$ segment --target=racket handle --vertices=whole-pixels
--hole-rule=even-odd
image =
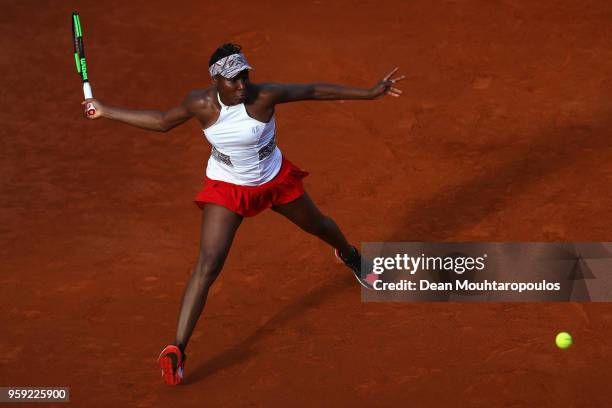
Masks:
[[[85,99],[89,99],[93,98],[92,90],[90,85],[89,82],[85,81],[87,82],[83,82],[83,91]]]
[[[93,96],[90,84],[87,81],[83,83],[83,91],[85,99],[89,99],[93,98]],[[96,111],[94,106],[91,102],[86,105],[86,112],[88,116],[92,116],[95,115]]]

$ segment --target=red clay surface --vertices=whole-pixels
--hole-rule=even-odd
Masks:
[[[70,386],[74,407],[241,406],[610,406],[612,307],[608,304],[362,304],[359,287],[347,270],[335,263],[332,250],[270,211],[244,223],[190,345],[185,386],[164,386],[155,362],[159,352],[173,338],[180,297],[198,251],[200,211],[191,201],[199,188],[209,150],[195,121],[162,135],[105,120],[87,121],[81,114],[82,94],[72,55],[70,12],[77,8],[81,16],[94,95],[104,102],[130,108],[165,109],[179,102],[190,89],[208,86],[207,61],[214,48],[227,40],[241,44],[254,68],[253,81],[328,82],[368,87],[396,65],[408,76],[401,99],[345,102],[307,102],[278,107],[279,145],[290,160],[311,173],[305,187],[324,211],[333,216],[353,241],[609,241],[612,224],[612,130],[612,14],[607,1],[470,1],[308,2],[98,1],[60,2],[24,0],[4,4],[0,14],[1,120],[1,295],[0,386]],[[562,329],[573,334],[575,343],[568,351],[556,349],[553,336]]]

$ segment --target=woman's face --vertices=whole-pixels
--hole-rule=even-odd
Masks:
[[[246,98],[249,85],[249,73],[247,68],[232,78],[226,78],[219,75],[215,76],[214,82],[216,85],[223,102],[229,105],[234,105],[243,103]]]

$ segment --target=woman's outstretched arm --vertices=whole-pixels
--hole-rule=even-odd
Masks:
[[[266,84],[265,88],[271,94],[271,98],[275,104],[291,102],[303,100],[346,100],[353,99],[357,100],[376,99],[388,94],[392,96],[399,97],[402,91],[394,87],[394,84],[404,79],[404,75],[394,78],[391,77],[397,72],[398,68],[396,68],[370,88],[357,88],[325,83],[299,84]]]
[[[166,111],[148,110],[141,110],[127,109],[106,105],[95,99],[87,99],[81,103],[85,107],[87,103],[93,103],[96,110],[95,114],[91,116],[86,114],[86,118],[93,119],[103,117],[119,121],[140,128],[161,132],[166,132],[179,125],[185,122],[194,116],[193,108],[201,97],[199,92],[194,91],[187,96],[181,104]]]

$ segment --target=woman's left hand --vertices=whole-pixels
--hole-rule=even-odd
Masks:
[[[395,88],[395,84],[405,78],[405,74],[395,78],[390,78],[400,69],[396,67],[372,88],[371,89],[372,94],[371,99],[376,99],[388,94],[395,97],[399,97],[403,92],[399,89]]]

